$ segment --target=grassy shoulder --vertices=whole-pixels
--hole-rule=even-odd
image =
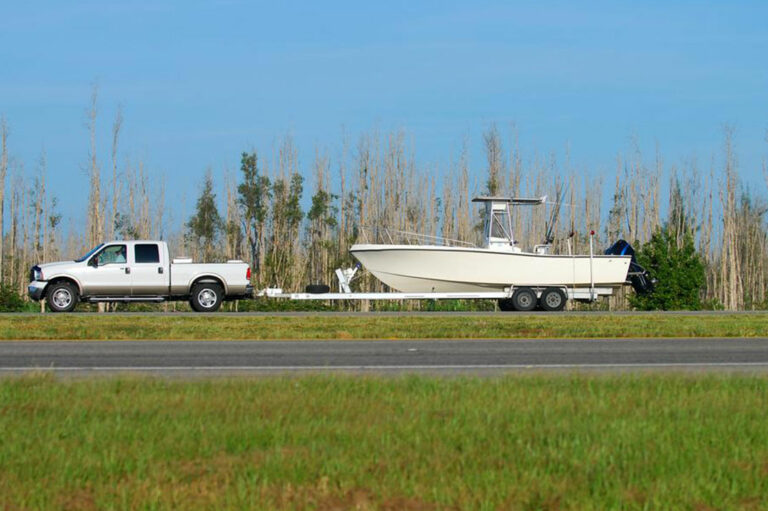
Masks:
[[[0,316],[0,340],[54,340],[61,339],[84,340],[183,340],[374,339],[553,338],[652,337],[751,337],[768,336],[768,315],[757,314],[707,315],[661,314],[637,315],[591,314],[587,315],[529,315],[513,313],[483,316],[471,316],[458,314],[452,315],[356,316],[352,315],[284,316],[183,315],[145,316],[105,314],[71,315],[40,314]]]
[[[768,410],[768,379],[759,376],[625,375],[602,376],[530,375],[488,379],[374,378],[331,376],[179,382],[154,379],[105,379],[61,382],[45,376],[0,380],[0,508],[9,509],[538,509],[700,509],[765,508],[768,504]]]

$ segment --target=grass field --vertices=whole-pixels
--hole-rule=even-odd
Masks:
[[[0,380],[0,509],[675,509],[765,509],[768,505],[768,378],[756,376],[630,375],[595,376],[531,375],[487,379],[405,378],[363,378],[339,376],[227,380],[177,381],[154,379],[112,379],[57,381],[44,375]]]
[[[759,314],[707,315],[615,315],[609,314],[569,315],[528,315],[511,313],[486,316],[468,316],[458,315],[424,316],[359,316],[349,315],[299,316],[232,316],[228,315],[168,316],[142,316],[99,314],[67,315],[39,314],[0,316],[0,339],[9,340],[19,339],[42,340],[50,339],[97,340],[143,339],[200,340],[336,339],[520,338],[552,338],[651,337],[747,337],[768,336],[768,315]]]

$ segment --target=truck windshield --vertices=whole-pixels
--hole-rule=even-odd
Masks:
[[[89,258],[90,257],[97,251],[105,245],[102,243],[95,247],[86,254],[80,258],[75,260],[75,262],[82,262]]]

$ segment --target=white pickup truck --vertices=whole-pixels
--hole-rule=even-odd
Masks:
[[[34,300],[45,299],[53,312],[71,312],[79,301],[98,302],[160,302],[170,300],[188,300],[193,309],[199,312],[213,312],[219,309],[223,300],[233,300],[252,296],[253,289],[250,283],[251,273],[249,266],[241,261],[230,261],[226,263],[196,264],[189,259],[170,259],[167,243],[160,241],[113,241],[99,245],[77,260],[36,265],[30,271],[29,296]]]

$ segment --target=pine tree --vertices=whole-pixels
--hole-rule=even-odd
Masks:
[[[630,297],[630,304],[640,310],[697,310],[701,308],[701,292],[706,283],[704,264],[695,247],[693,232],[684,219],[679,225],[679,218],[671,218],[669,222],[655,232],[649,242],[645,243],[637,254],[638,263],[648,270],[657,281],[655,288],[652,293]],[[678,231],[680,225],[683,225],[682,231]]]
[[[220,234],[224,227],[224,223],[217,208],[215,200],[216,196],[213,190],[213,178],[209,169],[205,177],[202,190],[196,204],[196,211],[195,215],[191,217],[186,226],[188,239],[195,244],[198,250],[202,249],[203,256],[206,261],[210,261],[216,254],[216,249]]]
[[[258,165],[258,158],[256,152],[248,153],[243,152],[241,158],[241,164],[242,180],[237,189],[239,195],[238,202],[242,210],[242,218],[245,233],[249,247],[252,267],[258,282],[261,274],[260,254],[264,237],[264,230],[268,212],[267,206],[270,195],[270,180],[265,176],[260,175]]]
[[[335,232],[337,225],[338,208],[334,205],[339,196],[328,192],[327,175],[330,164],[328,158],[317,152],[315,160],[315,170],[316,176],[315,191],[311,199],[311,206],[307,216],[309,223],[307,227],[309,259],[310,263],[310,278],[315,282],[322,282],[326,274],[330,274],[329,262],[332,256],[330,252],[334,246]]]
[[[269,265],[272,281],[278,283],[278,287],[283,287],[287,288],[294,283],[295,277],[297,250],[299,246],[299,228],[303,215],[299,205],[303,189],[303,177],[297,173],[292,173],[289,183],[283,178],[276,178],[272,186],[272,233],[270,251],[267,261]]]

